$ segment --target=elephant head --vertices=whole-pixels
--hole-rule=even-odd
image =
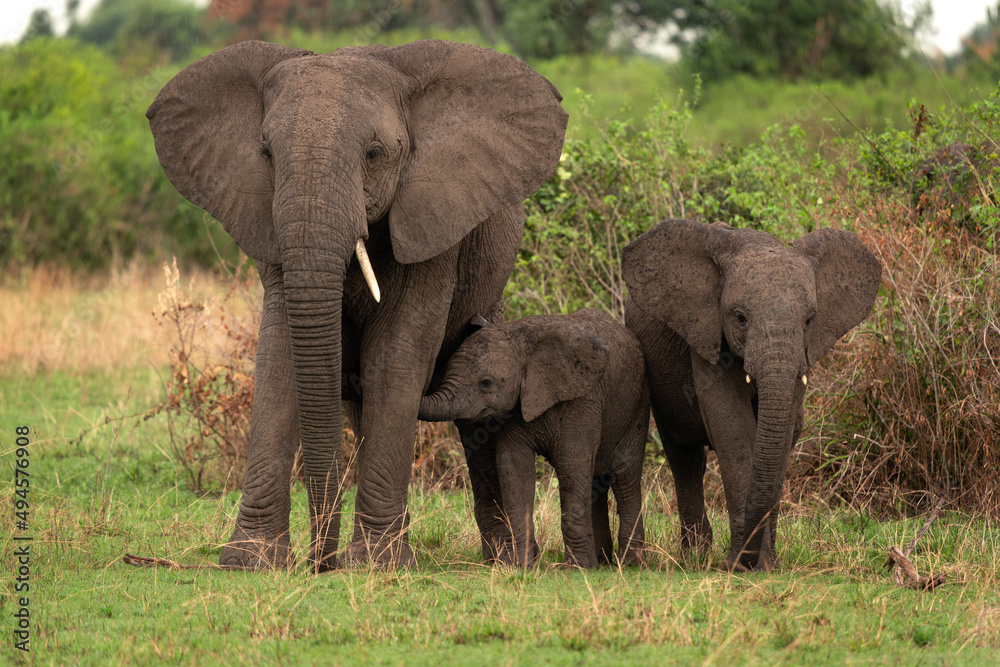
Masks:
[[[610,353],[607,343],[600,337],[553,316],[533,316],[515,322],[486,327],[470,335],[449,360],[442,384],[435,393],[421,399],[420,414],[422,419],[434,421],[455,420],[478,420],[505,415],[514,411],[520,402],[521,417],[527,422],[534,420],[558,402],[569,401],[594,391],[608,364]]]
[[[671,218],[641,236],[623,250],[623,275],[633,302],[646,314],[663,322],[683,338],[695,354],[709,364],[734,364],[732,355],[741,358],[747,379],[756,393],[756,423],[748,494],[744,508],[729,508],[730,513],[743,511],[745,565],[755,566],[763,532],[756,529],[778,503],[809,369],[847,332],[862,321],[872,309],[880,282],[881,264],[855,235],[841,230],[823,229],[808,234],[787,246],[765,232]]]
[[[215,216],[248,257],[280,267],[291,342],[300,429],[315,544],[317,530],[328,530],[335,546],[339,521],[335,519],[340,473],[341,319],[344,279],[356,253],[377,302],[380,296],[364,250],[370,224],[387,217],[394,259],[405,264],[425,261],[452,247],[482,221],[532,194],[556,167],[566,123],[558,93],[550,83],[517,58],[474,46],[430,40],[389,48],[378,46],[348,47],[324,55],[257,41],[241,42],[200,59],[180,72],[163,88],[147,112],[158,156],[168,178],[183,195]]]

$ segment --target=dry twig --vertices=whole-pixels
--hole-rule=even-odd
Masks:
[[[132,554],[126,553],[123,559],[124,563],[135,566],[144,567],[154,567],[159,566],[166,567],[170,569],[183,569],[187,570],[194,569],[227,570],[242,570],[246,568],[238,566],[234,566],[211,563],[195,565],[184,565],[164,558],[137,556]]]
[[[944,504],[944,499],[940,498],[936,504],[927,520],[908,545],[904,552],[895,547],[890,547],[886,567],[892,571],[894,581],[899,585],[918,590],[932,590],[946,581],[946,575],[942,573],[937,574],[931,577],[921,577],[909,558],[919,540],[938,516]]]

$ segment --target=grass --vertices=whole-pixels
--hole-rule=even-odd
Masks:
[[[716,471],[709,473],[711,516],[718,540],[711,555],[697,562],[677,562],[677,523],[669,474],[661,464],[649,467],[645,480],[649,567],[580,572],[562,570],[557,489],[545,475],[539,480],[535,519],[543,555],[540,567],[527,571],[482,566],[468,490],[431,491],[417,483],[410,490],[413,546],[420,565],[407,571],[342,571],[316,577],[304,569],[261,574],[133,568],[120,562],[124,552],[161,556],[191,564],[215,562],[236,518],[239,493],[201,497],[191,492],[167,450],[165,418],[141,419],[141,415],[163,398],[153,366],[85,368],[67,355],[61,365],[27,374],[16,357],[0,372],[0,470],[0,495],[13,497],[14,425],[31,425],[31,655],[22,657],[7,634],[0,648],[0,661],[46,664],[140,663],[155,660],[193,664],[285,662],[526,663],[625,664],[643,660],[679,664],[785,663],[990,664],[1000,646],[1000,530],[995,523],[968,514],[944,513],[921,540],[912,558],[921,572],[946,572],[950,583],[930,594],[896,587],[883,565],[888,546],[905,546],[922,524],[922,518],[878,522],[851,509],[829,508],[816,499],[786,504],[778,538],[782,569],[776,573],[732,574],[720,571],[728,538]],[[137,298],[133,290],[69,281],[61,288],[76,295],[66,306],[107,298],[109,313]],[[296,483],[292,496],[292,541],[301,560],[308,540],[304,490]],[[13,613],[15,602],[9,581],[3,592],[3,615]],[[352,490],[346,496],[343,535],[349,535]],[[157,278],[136,279],[155,301]],[[29,277],[12,295],[30,293],[38,279]],[[13,530],[5,534],[3,553],[13,553]]]

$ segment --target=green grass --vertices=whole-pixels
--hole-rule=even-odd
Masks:
[[[720,570],[727,538],[724,513],[712,511],[718,546],[701,564],[675,561],[677,524],[668,477],[661,468],[646,473],[649,568],[579,572],[561,569],[557,492],[541,480],[535,518],[544,555],[540,567],[526,571],[481,566],[469,494],[462,491],[431,493],[411,488],[412,542],[420,566],[408,571],[342,571],[316,577],[304,569],[262,574],[134,568],[121,563],[124,552],[161,556],[191,564],[215,562],[236,516],[239,494],[200,498],[191,493],[163,448],[166,438],[163,419],[136,419],[158,400],[150,372],[77,375],[54,373],[33,379],[0,377],[3,496],[12,498],[14,425],[31,424],[31,661],[40,664],[140,663],[160,659],[187,664],[353,662],[428,664],[479,662],[610,664],[650,661],[684,664],[785,663],[990,664],[1000,646],[999,528],[994,524],[961,514],[944,514],[923,537],[913,557],[918,569],[949,574],[949,584],[930,594],[898,588],[882,566],[888,546],[906,546],[922,520],[878,522],[849,510],[798,506],[781,522],[779,550],[783,568],[773,574],[729,574]],[[297,486],[293,494],[292,530],[300,561],[307,543],[305,493]],[[0,661],[19,661],[8,632],[4,633]],[[1,612],[9,620],[15,604],[8,578]],[[353,494],[347,493],[343,535],[347,537]],[[3,552],[11,558],[14,531],[9,532]]]

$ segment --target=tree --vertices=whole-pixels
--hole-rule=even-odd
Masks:
[[[102,0],[85,21],[72,23],[68,35],[101,47],[106,50],[120,54],[131,54],[138,48],[152,49],[169,59],[182,59],[193,47],[207,39],[203,24],[204,10],[191,3],[180,0]]]
[[[208,16],[236,26],[238,38],[265,38],[282,28],[297,27],[307,30],[361,30],[375,42],[382,31],[410,28],[476,29],[490,42],[506,42],[519,56],[547,58],[564,53],[583,53],[599,51],[607,47],[612,36],[625,37],[626,46],[642,31],[653,28],[670,16],[670,11],[677,3],[673,0],[634,0],[630,2],[611,0],[378,0],[374,2],[347,0],[332,2],[325,0],[212,0],[208,10]]]
[[[995,8],[987,8],[986,20],[975,25],[971,31],[962,40],[962,50],[959,58],[969,69],[982,71],[995,80],[1000,76],[1000,1]]]
[[[673,18],[679,29],[674,38],[691,70],[701,72],[706,80],[718,80],[737,73],[790,78],[845,78],[869,75],[889,69],[904,60],[905,52],[914,45],[916,33],[930,20],[930,6],[925,2],[919,5],[914,17],[908,22],[899,5],[870,0],[705,0],[677,0]]]
[[[52,37],[55,33],[51,15],[47,9],[41,8],[33,11],[28,26],[20,39],[21,44],[27,43],[33,39],[40,37]]]

